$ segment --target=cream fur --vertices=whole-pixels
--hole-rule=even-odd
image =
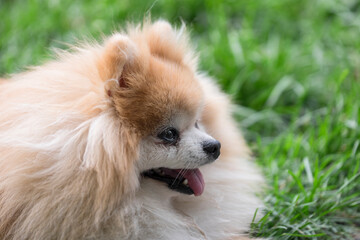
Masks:
[[[159,21],[151,25],[146,23],[144,27],[129,27],[128,37],[121,33],[105,41],[104,45],[86,45],[74,49],[73,53],[60,53],[56,60],[13,77],[0,85],[0,239],[15,239],[233,239],[245,237],[254,213],[262,204],[255,194],[259,193],[263,179],[250,160],[250,153],[231,116],[229,100],[210,79],[204,75],[196,73],[196,58],[187,45],[187,39],[184,29],[177,31],[164,21]],[[221,157],[213,164],[200,167],[206,183],[205,191],[201,197],[188,196],[170,190],[162,184],[153,180],[141,178],[136,162],[139,158],[139,143],[149,129],[138,130],[130,120],[131,116],[120,118],[128,112],[126,100],[117,100],[119,89],[112,80],[121,77],[129,63],[134,62],[133,68],[140,71],[150,53],[160,59],[164,58],[183,67],[178,71],[180,75],[195,79],[188,82],[196,81],[204,94],[205,105],[201,120],[208,133],[222,143]],[[195,93],[187,92],[189,99],[196,99]],[[161,76],[173,73],[162,70]],[[195,105],[190,100],[183,105]],[[132,82],[130,88],[140,83]],[[161,72],[155,69],[155,75]],[[160,90],[163,85],[156,85]],[[155,66],[163,66],[156,62]]]

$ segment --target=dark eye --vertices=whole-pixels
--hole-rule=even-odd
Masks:
[[[169,143],[172,144],[176,143],[179,137],[179,135],[178,131],[174,128],[167,128],[158,135],[158,138],[162,139],[165,143]]]
[[[195,124],[195,128],[198,128],[199,129],[198,121],[196,121]]]

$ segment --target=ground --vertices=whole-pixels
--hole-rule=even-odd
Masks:
[[[283,0],[270,1],[264,0],[227,0],[223,1],[163,0],[154,1],[128,0],[117,1],[27,0],[2,0],[0,4],[0,76],[25,70],[25,66],[40,64],[51,57],[51,48],[68,48],[65,43],[75,43],[77,39],[95,38],[100,40],[102,35],[111,33],[130,20],[136,22],[151,13],[152,19],[163,18],[178,26],[184,21],[191,31],[192,39],[200,53],[201,68],[216,78],[224,90],[230,94],[237,105],[234,113],[254,153],[256,160],[266,177],[269,187],[262,196],[266,203],[266,216],[253,226],[251,233],[255,236],[282,239],[349,239],[360,238],[360,100],[360,81],[359,77],[360,55],[360,3],[355,0],[303,0],[299,1]]]

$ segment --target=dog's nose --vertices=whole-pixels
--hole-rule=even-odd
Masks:
[[[203,142],[203,149],[206,154],[211,158],[214,160],[218,158],[220,154],[220,150],[221,146],[220,142],[216,140],[210,140],[212,141],[207,141]]]

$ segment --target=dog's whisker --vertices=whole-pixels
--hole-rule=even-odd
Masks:
[[[180,178],[181,176],[181,172],[185,170],[183,169],[181,169],[178,173],[173,182],[171,186],[173,186],[176,182],[179,176]]]

